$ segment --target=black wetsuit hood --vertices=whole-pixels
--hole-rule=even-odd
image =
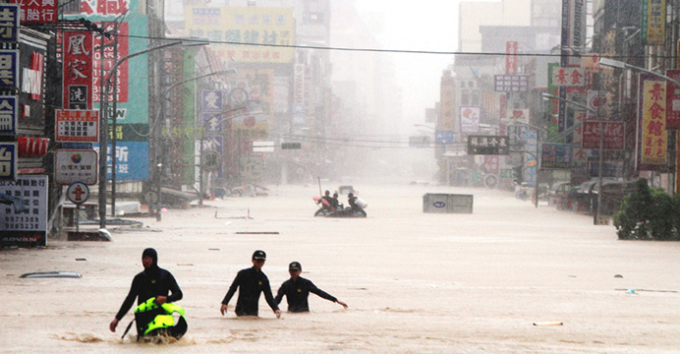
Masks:
[[[158,263],[158,258],[157,251],[153,248],[148,248],[143,251],[143,253],[142,258],[147,257],[148,257],[152,258],[153,262],[151,266],[150,267],[145,269],[144,272],[145,273],[150,276],[154,277],[158,275],[160,271],[160,269],[158,266],[157,261]]]

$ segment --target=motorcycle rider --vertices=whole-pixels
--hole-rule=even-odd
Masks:
[[[354,213],[358,212],[362,214],[364,215],[362,216],[367,216],[365,211],[358,205],[356,203],[357,198],[353,193],[349,193],[348,195],[349,213]]]
[[[340,209],[338,208],[342,206],[339,203],[338,197],[338,193],[336,192],[334,192],[333,196],[331,199],[331,205],[334,211]]]
[[[333,206],[334,203],[333,200],[330,195],[330,191],[328,190],[327,189],[324,193],[324,196],[321,198],[320,202],[322,206],[322,208],[326,209],[330,209],[332,211],[336,210],[335,209]],[[328,203],[323,203],[321,200],[324,200]]]

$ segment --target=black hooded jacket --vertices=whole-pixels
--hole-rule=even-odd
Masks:
[[[162,296],[166,296],[168,303],[175,302],[181,300],[183,296],[182,292],[172,274],[168,271],[158,267],[157,262],[158,258],[157,253],[153,248],[148,248],[144,250],[142,257],[148,256],[153,259],[153,264],[149,267],[135,276],[128,294],[116,316],[119,321],[127,313],[132,306],[136,297],[138,298],[138,305],[153,297]],[[172,294],[168,296],[169,291]]]

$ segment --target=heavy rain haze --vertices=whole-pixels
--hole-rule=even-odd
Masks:
[[[114,102],[78,102],[76,90],[64,95],[74,111],[100,108],[104,137],[120,145],[79,149],[63,161],[39,165],[40,156],[22,151],[17,182],[0,179],[0,226],[17,225],[14,230],[0,229],[0,353],[445,353],[570,354],[679,353],[680,344],[680,244],[642,236],[621,237],[620,210],[633,204],[631,193],[646,193],[637,179],[646,178],[655,189],[637,199],[667,198],[646,207],[680,205],[672,154],[676,142],[659,121],[644,125],[644,98],[638,98],[653,80],[624,70],[599,67],[599,56],[623,59],[651,69],[678,67],[677,48],[662,48],[664,41],[680,45],[680,12],[668,1],[673,31],[645,33],[650,43],[643,43],[638,6],[607,1],[557,0],[437,1],[331,0],[80,0],[81,7],[68,7],[56,32],[69,33],[68,26],[86,26],[93,46],[108,34],[124,43],[116,54],[102,55],[99,69],[126,62],[109,93]],[[131,304],[135,290],[180,307],[189,328],[182,338],[138,335],[134,320],[141,321],[146,308]],[[99,152],[98,181],[66,180],[63,170],[86,159],[91,148]],[[318,286],[308,297],[309,312],[297,313],[292,299],[308,290],[296,273]],[[22,245],[36,238],[20,214],[39,204],[28,219],[43,228],[45,245]],[[246,307],[238,298],[249,287],[258,291],[257,316],[243,315]],[[290,292],[277,305],[267,302],[267,284],[275,296],[290,283]],[[167,329],[180,320],[160,316],[145,322]],[[658,223],[673,231],[680,240],[680,222],[669,216]],[[657,81],[649,90],[651,99],[665,98]],[[162,286],[167,285],[183,298],[170,300]],[[61,45],[59,55],[67,63],[70,48]],[[37,26],[23,34],[42,38]],[[53,126],[39,126],[56,138]],[[67,140],[49,146],[65,150]],[[63,104],[45,100],[46,108]],[[647,228],[647,219],[632,227]]]

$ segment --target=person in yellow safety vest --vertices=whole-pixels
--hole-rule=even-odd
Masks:
[[[182,299],[183,294],[172,274],[168,271],[157,266],[158,256],[156,250],[152,248],[148,248],[143,251],[142,260],[144,270],[136,275],[133,280],[130,290],[114,319],[110,324],[110,330],[114,333],[119,322],[132,306],[136,297],[138,305],[141,305],[152,298],[157,305],[161,306],[166,303],[173,303]],[[146,322],[140,325],[144,325],[153,319],[155,315]],[[150,312],[143,317],[151,316]],[[163,310],[157,314],[164,314]],[[139,335],[144,335],[140,331]],[[140,324],[138,322],[138,329]]]

